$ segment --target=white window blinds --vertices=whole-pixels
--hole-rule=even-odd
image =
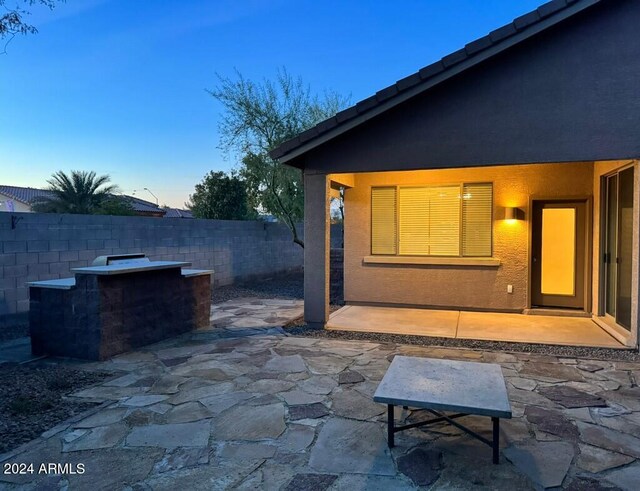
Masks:
[[[462,243],[463,255],[479,257],[488,256],[492,256],[492,184],[488,183],[481,183],[477,184],[463,184],[462,217],[463,226]]]
[[[492,183],[470,184],[439,186],[405,187],[388,187],[372,188],[372,254],[451,256],[492,256]]]
[[[396,234],[396,187],[387,187],[383,188],[372,188],[371,210],[372,216],[371,224],[372,230],[372,254],[387,254],[394,255],[397,253],[396,248],[397,241]]]
[[[430,235],[429,220],[430,200],[428,188],[407,187],[399,189],[399,253],[403,255],[428,255]]]
[[[460,256],[460,186],[448,186],[446,187],[439,187],[427,188],[431,190],[430,207],[430,242],[429,255],[442,256]]]
[[[399,253],[403,255],[424,255],[459,256],[460,190],[460,186],[443,186],[441,187],[400,187],[399,192]]]

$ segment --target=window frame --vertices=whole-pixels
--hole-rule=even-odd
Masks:
[[[383,185],[377,186],[373,184],[370,188],[370,227],[369,234],[370,244],[369,251],[371,256],[376,257],[405,257],[442,258],[494,258],[494,236],[495,206],[494,181],[468,181],[464,182],[420,184],[398,185]],[[459,210],[459,255],[432,255],[400,254],[400,236],[399,232],[400,222],[400,188],[424,188],[453,187],[458,185],[461,199]],[[464,186],[469,185],[484,185],[491,185],[491,216],[490,239],[490,255],[484,256],[471,256],[463,254],[463,206]],[[395,254],[373,254],[373,239],[372,235],[373,225],[373,188],[395,189],[396,196],[395,217]]]

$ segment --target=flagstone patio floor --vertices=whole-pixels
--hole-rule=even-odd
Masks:
[[[562,487],[573,490],[600,489],[636,489],[640,477],[640,367],[637,363],[566,358],[533,354],[522,354],[289,336],[278,326],[300,313],[301,302],[291,300],[238,299],[213,307],[211,329],[200,330],[99,363],[74,363],[74,367],[113,371],[113,378],[69,396],[102,404],[96,409],[47,431],[39,438],[0,457],[2,463],[33,463],[37,472],[39,463],[84,464],[84,474],[0,474],[0,489],[127,489],[134,490],[213,489],[343,489],[347,490],[456,489],[514,490]],[[501,465],[492,465],[490,449],[450,426],[439,425],[397,433],[395,448],[388,450],[385,433],[385,406],[372,402],[373,393],[395,354],[497,363],[503,368],[514,417],[501,423]],[[491,434],[488,418],[466,417],[466,424],[480,434]],[[398,408],[397,421],[414,421],[423,415]]]

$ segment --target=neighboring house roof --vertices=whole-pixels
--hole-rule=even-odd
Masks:
[[[385,88],[368,98],[361,101],[285,142],[270,152],[271,157],[285,163],[322,144],[413,97],[531,37],[604,0],[553,0],[476,40],[469,43],[463,48],[456,51]],[[295,166],[302,166],[298,163],[291,162]]]
[[[123,197],[127,199],[133,208],[134,211],[140,213],[145,213],[162,214],[164,217],[165,210],[154,203],[143,200],[139,198],[133,196],[123,195]]]
[[[52,195],[49,191],[27,187],[23,187],[0,185],[0,193],[5,195],[16,201],[29,205],[37,198],[48,197]]]
[[[180,209],[176,208],[165,208],[166,214],[165,212],[164,218],[183,218],[192,219],[194,218],[192,212],[189,210]]]
[[[27,205],[31,205],[35,199],[49,198],[53,195],[50,191],[36,188],[0,185],[0,193]],[[136,213],[145,214],[157,214],[164,215],[166,211],[154,203],[149,202],[133,196],[123,195],[129,202]]]

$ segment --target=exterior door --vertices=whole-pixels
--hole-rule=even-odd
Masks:
[[[602,260],[604,268],[603,295],[605,314],[614,319],[617,324],[627,330],[631,329],[631,310],[633,226],[633,215],[634,169],[631,167],[606,177],[603,188],[605,192],[604,203],[604,229],[605,235]]]
[[[587,249],[587,201],[576,201],[547,200],[533,202],[532,217],[532,262],[531,266],[532,286],[532,306],[558,308],[568,308],[585,310],[586,296],[585,292]]]

